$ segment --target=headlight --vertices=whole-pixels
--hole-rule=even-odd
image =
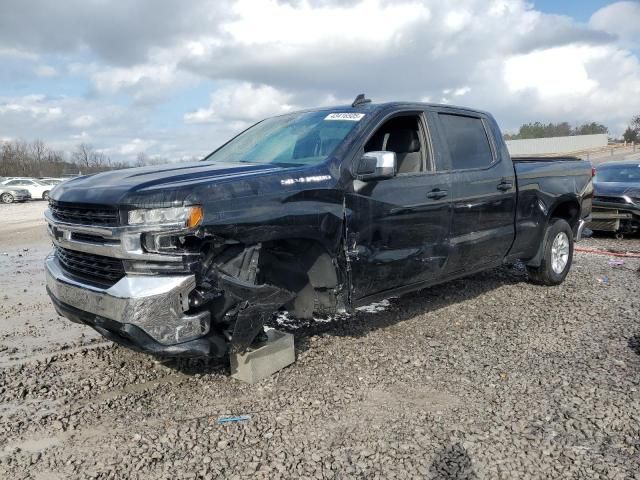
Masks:
[[[128,216],[128,225],[150,225],[173,224],[181,224],[189,229],[197,227],[202,221],[204,215],[202,207],[198,206],[191,206],[187,207],[175,207],[152,209],[138,209],[129,211]]]

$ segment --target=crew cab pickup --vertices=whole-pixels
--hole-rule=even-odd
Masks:
[[[109,339],[137,350],[165,356],[223,356],[231,351],[244,351],[261,336],[264,324],[280,309],[302,318],[351,309],[384,298],[432,285],[519,260],[527,266],[532,281],[553,286],[564,281],[572,262],[573,246],[591,212],[592,168],[588,162],[570,158],[523,158],[512,161],[494,118],[489,113],[446,105],[401,102],[373,104],[360,96],[352,105],[303,111],[270,118],[255,124],[198,162],[119,170],[71,179],[51,191],[49,209],[44,213],[55,249],[46,259],[47,290],[59,314],[91,327]]]

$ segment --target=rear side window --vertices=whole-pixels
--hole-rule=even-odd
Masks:
[[[461,169],[470,169],[488,167],[493,161],[493,155],[484,125],[481,119],[472,117],[448,114],[438,114],[451,157],[452,169],[456,170]]]

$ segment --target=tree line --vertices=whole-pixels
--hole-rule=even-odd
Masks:
[[[102,152],[85,143],[81,143],[71,152],[65,152],[49,148],[41,139],[30,142],[18,140],[0,143],[0,177],[61,177],[67,175],[91,174],[109,170],[168,163],[168,159],[152,157],[140,152],[135,161],[131,163],[113,160]]]
[[[567,122],[552,123],[533,122],[521,125],[517,134],[504,134],[505,140],[527,139],[568,136],[596,134],[607,134],[609,131],[605,125],[594,122],[589,122],[573,127]]]
[[[609,130],[605,125],[595,122],[587,122],[573,127],[567,122],[552,123],[532,122],[531,123],[523,124],[515,134],[506,133],[504,136],[505,140],[527,139],[553,137],[566,136],[596,134],[608,134]],[[640,115],[636,115],[630,121],[629,125],[622,136],[622,141],[629,142],[640,143]]]

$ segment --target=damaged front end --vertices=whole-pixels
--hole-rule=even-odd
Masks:
[[[586,225],[588,228],[595,231],[602,231],[615,233],[619,237],[628,234],[636,234],[640,232],[640,190],[636,189],[630,189],[622,193],[615,195],[611,194],[607,196],[597,194],[594,198],[593,202],[592,221]]]
[[[258,244],[247,248],[235,246],[226,249],[227,251],[214,256],[204,264],[203,282],[194,292],[194,303],[201,304],[208,298],[212,300],[209,306],[217,330],[221,332],[229,344],[231,353],[245,351],[263,331],[264,322],[270,318],[277,310],[295,297],[295,293],[285,288],[270,284],[257,282],[261,264],[260,255],[262,245]]]
[[[208,304],[214,330],[221,332],[228,343],[231,352],[242,352],[261,339],[264,325],[278,310],[285,308],[298,318],[311,318],[314,312],[321,314],[329,314],[345,310],[344,288],[340,280],[339,263],[318,245],[308,241],[289,239],[246,246],[232,242],[214,246],[202,265],[201,284],[193,291],[194,304]]]
[[[221,357],[230,352],[242,352],[260,339],[264,324],[283,306],[299,317],[310,317],[313,311],[330,313],[344,306],[342,282],[337,260],[316,243],[308,240],[272,240],[248,245],[213,233],[200,226],[201,217],[190,224],[193,207],[129,213],[127,221],[114,220],[114,225],[86,225],[91,215],[104,220],[106,213],[83,209],[80,224],[73,217],[79,208],[54,202],[45,215],[55,250],[46,259],[47,289],[58,312],[73,321],[89,325],[107,338],[130,348],[158,355],[177,357]]]

